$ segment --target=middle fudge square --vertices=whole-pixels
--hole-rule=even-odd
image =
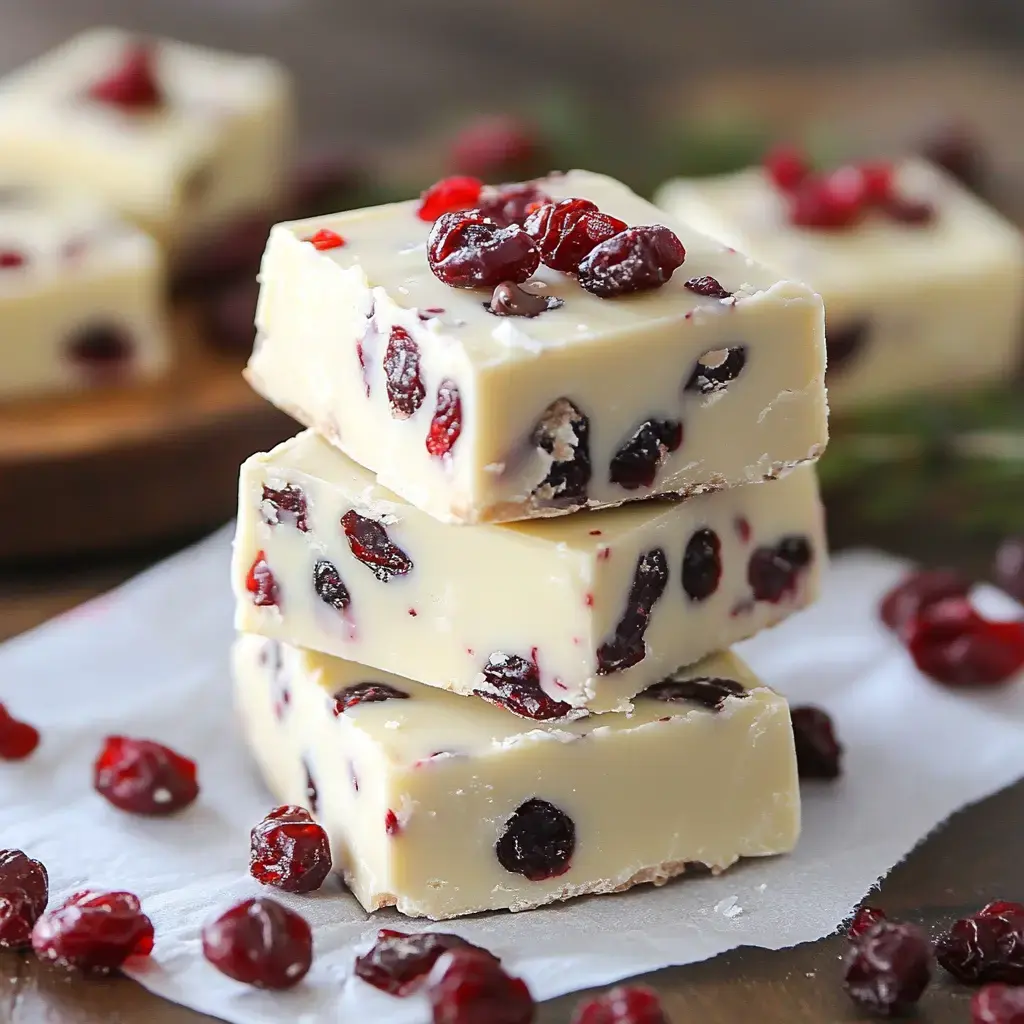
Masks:
[[[256,345],[246,373],[255,389],[373,472],[381,484],[439,520],[455,523],[497,522],[556,515],[663,494],[681,496],[768,479],[819,454],[827,442],[823,306],[818,294],[679,224],[614,180],[576,170],[525,185],[485,189],[472,202],[513,233],[530,209],[572,198],[586,199],[623,226],[669,224],[685,247],[685,260],[660,288],[609,298],[590,293],[575,275],[541,264],[525,284],[526,297],[504,282],[493,288],[451,287],[433,273],[426,252],[431,226],[420,203],[408,202],[274,226],[262,264]]]
[[[801,466],[780,480],[672,501],[635,502],[607,511],[467,529],[443,524],[381,486],[370,473],[311,431],[247,461],[241,471],[238,524],[232,568],[237,628],[338,656],[462,694],[483,696],[522,716],[544,720],[629,707],[630,697],[677,669],[782,620],[814,599],[827,555],[814,466]]]

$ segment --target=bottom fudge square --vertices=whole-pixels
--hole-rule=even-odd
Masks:
[[[716,654],[661,681],[637,698],[634,712],[594,715],[568,722],[526,722],[477,698],[458,696],[350,662],[244,634],[233,651],[237,705],[248,744],[275,799],[310,808],[331,838],[334,864],[366,911],[392,906],[405,915],[443,919],[485,910],[522,910],[585,894],[619,892],[641,883],[660,884],[691,869],[719,871],[742,859],[792,851],[800,830],[800,799],[788,704],[732,653]]]

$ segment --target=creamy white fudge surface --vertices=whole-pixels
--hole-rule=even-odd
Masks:
[[[617,892],[644,882],[658,884],[695,867],[721,871],[742,857],[759,857],[792,851],[800,830],[800,802],[789,706],[731,653],[718,654],[676,673],[638,699],[634,713],[596,716],[567,723],[527,723],[476,698],[463,698],[349,662],[253,636],[241,636],[234,650],[235,697],[246,740],[275,799],[311,809],[330,837],[334,864],[366,911],[394,905],[402,914],[440,919],[486,910],[523,910],[583,894]]]
[[[822,303],[816,294],[676,222],[668,221],[687,249],[686,260],[667,283],[654,291],[603,299],[586,292],[575,279],[541,265],[527,287],[564,303],[535,317],[498,316],[489,311],[490,290],[449,288],[428,266],[425,244],[431,225],[418,218],[416,201],[274,226],[263,261],[255,348],[246,373],[256,390],[376,473],[382,484],[442,521],[464,523],[512,520],[558,514],[671,492],[686,494],[757,481],[818,455],[827,442]],[[666,222],[664,214],[612,179],[578,170],[536,183],[550,198],[583,197],[630,225]],[[449,414],[457,401],[459,432],[448,453],[432,455],[427,442],[437,410]],[[622,479],[612,461],[627,462],[653,455],[648,482]],[[714,277],[732,296],[721,300],[695,294],[685,282],[704,275]],[[411,403],[394,405],[386,364],[416,393]],[[346,244],[320,250],[307,240],[323,228],[338,233]],[[402,360],[395,358],[395,339],[402,341]]]
[[[150,237],[91,199],[76,194],[0,183],[0,398],[10,398],[145,379],[159,375],[169,365],[171,354],[163,306],[164,278],[162,253]]]
[[[599,512],[529,522],[462,529],[441,523],[383,488],[370,473],[310,431],[246,462],[241,471],[238,522],[232,568],[237,628],[340,656],[463,694],[489,693],[523,714],[543,718],[567,716],[582,707],[597,711],[625,709],[633,695],[677,668],[773,625],[815,599],[827,554],[814,466],[801,467],[776,481],[675,501],[646,501]]]
[[[932,204],[935,216],[929,223],[908,224],[876,212],[847,231],[799,227],[788,220],[784,198],[760,167],[716,178],[671,181],[656,196],[657,203],[670,213],[786,274],[807,282],[823,296],[827,307],[828,392],[831,409],[842,411],[913,392],[956,392],[973,383],[996,380],[1012,370],[1019,355],[1024,313],[1024,243],[1017,228],[943,172],[922,160],[909,159],[897,165],[895,181],[900,195]]]
[[[145,40],[118,29],[98,28],[85,32],[0,81],[0,172],[34,182],[75,185],[93,191],[172,248],[182,238],[242,212],[267,208],[279,198],[283,175],[292,157],[292,103],[289,79],[281,67],[268,59],[223,53],[167,40]],[[121,73],[140,42],[150,47],[150,66],[160,102],[135,107],[94,98],[89,90]]]

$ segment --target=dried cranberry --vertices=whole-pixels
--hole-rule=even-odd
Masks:
[[[686,288],[700,295],[716,299],[723,299],[730,298],[733,294],[722,286],[718,280],[710,276],[703,276],[689,279],[685,284]]]
[[[393,418],[404,419],[413,415],[422,404],[425,396],[425,389],[420,373],[420,354],[418,345],[404,328],[395,325],[391,329],[383,360],[387,392]]]
[[[798,773],[801,778],[833,779],[839,776],[842,748],[835,735],[834,727],[830,717],[825,711],[813,706],[800,706],[791,709]]]
[[[939,126],[924,140],[920,150],[922,155],[978,194],[982,194],[985,189],[986,169],[983,148],[979,140],[966,124],[948,123]]]
[[[355,958],[355,975],[376,988],[395,996],[407,996],[419,987],[439,957],[449,950],[467,947],[489,957],[487,951],[473,945],[457,935],[434,932],[426,932],[412,935],[383,928],[378,933],[376,944],[366,953]]]
[[[861,177],[863,193],[866,202],[874,204],[885,204],[894,194],[895,172],[892,164],[885,162],[864,162],[857,167]]]
[[[869,337],[869,324],[861,319],[836,328],[826,327],[826,349],[827,355],[826,378],[833,378],[847,366],[864,347]]]
[[[643,986],[628,985],[616,987],[598,997],[581,1002],[575,1009],[571,1024],[671,1024],[657,993]]]
[[[594,202],[578,198],[569,198],[556,203],[546,203],[530,215],[525,225],[527,231],[537,244],[543,262],[553,269],[567,273],[576,273],[582,260],[599,244],[615,236],[628,227],[624,221],[601,212]]]
[[[508,819],[495,846],[496,857],[505,870],[522,875],[531,881],[540,881],[559,876],[568,871],[575,848],[575,825],[570,817],[554,805],[542,799],[532,798],[519,806]]]
[[[33,929],[31,939],[34,951],[41,960],[50,961],[63,968],[98,974],[105,974],[117,969],[131,956],[148,956],[153,949],[154,931],[151,921],[142,911],[139,898],[128,892],[97,892],[85,891],[74,894],[61,905],[40,917]]]
[[[852,941],[857,940],[879,922],[887,920],[885,913],[880,909],[868,906],[861,906],[856,912],[847,930],[847,937]]]
[[[334,564],[328,560],[322,559],[315,563],[313,573],[313,583],[315,591],[324,603],[338,610],[343,610],[348,607],[351,601],[349,592],[342,579],[338,570]]]
[[[1024,904],[1014,901],[997,900],[989,902],[974,916],[981,917],[1004,917],[1010,915],[1020,915],[1024,916]]]
[[[798,226],[820,230],[839,230],[849,228],[860,222],[866,210],[863,180],[858,169],[851,167],[843,167],[826,176],[808,179],[793,193],[789,213],[791,222]]]
[[[721,543],[716,532],[708,528],[698,529],[690,538],[684,553],[682,569],[682,583],[685,591],[691,601],[703,601],[712,595],[717,591],[722,574]]]
[[[522,979],[510,977],[492,956],[473,949],[459,948],[443,954],[431,970],[427,983],[427,995],[431,1005],[433,1024],[532,1024],[536,1004]]]
[[[696,391],[702,394],[707,394],[723,390],[727,384],[738,377],[746,365],[747,353],[745,346],[737,346],[726,349],[705,353],[697,362],[684,387],[684,391]],[[714,355],[720,357],[717,362],[709,362]]]
[[[192,803],[199,793],[195,763],[167,747],[152,741],[119,736],[108,736],[94,766],[94,788],[114,806],[128,812],[147,815],[165,815],[177,812]]]
[[[505,227],[511,224],[523,225],[534,210],[553,200],[534,183],[529,182],[518,184],[511,184],[495,187],[485,187],[476,206],[483,215],[494,221],[499,227]]]
[[[1024,987],[1013,987],[1002,984],[987,985],[973,995],[971,1002],[971,1024],[1024,1024]]]
[[[995,580],[1000,587],[1018,600],[1024,600],[1024,535],[1005,539],[997,550],[994,567]]]
[[[926,201],[900,196],[891,196],[884,205],[884,211],[889,218],[897,222],[911,226],[921,226],[931,223],[936,217],[936,209],[932,204]]]
[[[748,694],[745,688],[739,683],[733,680],[716,677],[698,677],[689,679],[668,679],[650,686],[638,696],[670,703],[681,702],[693,702],[713,711],[720,711],[729,697],[747,698]]]
[[[330,229],[322,228],[317,231],[306,240],[310,243],[319,251],[327,251],[336,248],[342,247],[346,245],[346,240],[338,233]]]
[[[665,284],[685,259],[685,249],[675,233],[663,225],[630,227],[597,246],[583,259],[578,268],[579,283],[588,291],[602,298],[611,298],[626,294],[655,289]]]
[[[394,810],[388,809],[386,812],[384,821],[386,834],[390,836],[395,836],[401,833],[401,824]]]
[[[9,249],[4,250],[0,250],[0,269],[12,269],[19,268],[25,265],[27,261],[26,256],[21,252]]]
[[[265,551],[259,550],[247,574],[245,582],[247,591],[253,595],[253,603],[258,606],[277,606],[279,599],[279,588],[266,560]]]
[[[307,532],[309,528],[307,520],[307,502],[303,491],[297,486],[289,484],[277,490],[264,484],[262,488],[262,507],[264,523],[279,524],[284,523],[293,525],[302,532]]]
[[[132,111],[154,109],[163,105],[163,96],[155,73],[152,48],[145,44],[135,44],[126,50],[121,59],[121,64],[109,74],[92,85],[87,92],[91,99]]]
[[[383,682],[364,682],[346,686],[333,694],[333,707],[335,715],[341,715],[346,711],[365,702],[382,702],[393,699],[410,699],[410,694]]]
[[[954,570],[940,569],[915,572],[905,577],[883,597],[878,611],[884,624],[896,632],[903,632],[924,609],[947,598],[966,597],[972,585],[970,580]]]
[[[391,541],[384,525],[350,510],[340,520],[354,558],[372,570],[378,581],[387,582],[396,576],[406,575],[414,566],[405,552]]]
[[[483,182],[478,178],[466,176],[451,176],[437,182],[422,194],[417,214],[421,220],[432,222],[444,214],[470,209],[475,206],[483,187]]]
[[[653,607],[664,591],[668,581],[669,573],[667,558],[663,549],[656,548],[642,554],[638,559],[625,611],[617,626],[613,637],[601,645],[597,652],[597,670],[600,675],[622,670],[636,664],[646,656],[646,648],[644,637]]]
[[[881,1015],[891,1015],[906,1012],[918,1001],[931,978],[931,945],[922,931],[911,924],[881,921],[864,934],[852,947],[853,954],[846,968],[845,987],[852,999],[866,1010]]]
[[[752,589],[755,599],[776,603],[796,590],[799,572],[810,564],[813,556],[809,543],[805,538],[797,536],[784,537],[776,546],[760,546],[753,551],[748,562],[748,582]]]
[[[0,702],[0,760],[12,761],[25,759],[39,746],[40,734],[35,727],[11,716],[5,705]]]
[[[1010,984],[1024,984],[1024,915],[1011,911],[1003,914],[978,914],[958,920],[936,940],[936,956],[941,966],[961,982],[970,983],[1004,982]]]
[[[445,378],[438,387],[434,413],[429,426],[425,444],[429,454],[436,457],[442,457],[449,454],[459,438],[462,428],[462,405],[459,389],[453,380]]]
[[[592,470],[589,441],[590,419],[567,398],[562,397],[553,402],[544,412],[533,429],[531,444],[554,457],[546,478],[533,492],[548,506],[566,508],[585,503]]]
[[[20,850],[0,850],[0,949],[17,949],[29,944],[33,926],[45,910],[48,899],[48,874],[41,862],[32,859]]]
[[[452,144],[451,163],[453,168],[461,173],[476,175],[484,179],[516,178],[534,172],[542,148],[536,129],[521,119],[507,115],[487,115],[476,119],[462,129]]]
[[[290,988],[299,983],[308,972],[312,962],[312,935],[310,927],[304,918],[275,901],[265,897],[245,901],[233,907],[202,929],[203,952],[205,959],[222,973],[235,980],[258,988],[277,990]]]
[[[768,152],[763,159],[763,166],[773,184],[782,191],[792,191],[805,181],[811,170],[810,165],[803,152],[794,146],[788,145],[779,145]]]
[[[306,808],[285,804],[274,809],[251,832],[250,875],[262,884],[274,886],[288,892],[307,893],[320,888],[333,867],[328,836],[324,829],[314,821]]]
[[[610,481],[628,490],[652,486],[658,470],[669,453],[676,451],[681,445],[683,438],[683,424],[677,420],[662,420],[650,419],[642,424],[614,455],[610,464]]]
[[[493,315],[533,318],[544,312],[561,307],[565,301],[557,297],[540,295],[529,291],[508,280],[496,286],[489,302],[484,303],[484,308]]]
[[[504,281],[523,282],[535,272],[540,262],[540,255],[531,237],[516,223],[502,228],[476,210],[463,213],[443,214],[433,225],[427,242],[427,259],[433,274],[446,285],[459,288],[493,288]]]
[[[107,374],[120,369],[130,360],[134,349],[134,344],[128,333],[118,325],[98,323],[89,325],[77,331],[68,341],[66,350],[70,360],[84,370],[97,373]]]
[[[490,690],[474,689],[476,695],[521,717],[536,720],[547,720],[563,718],[572,711],[571,705],[553,699],[542,689],[539,668],[535,661],[529,661],[517,655],[509,655],[500,652],[491,654],[481,673]]]

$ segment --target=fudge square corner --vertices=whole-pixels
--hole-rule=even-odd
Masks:
[[[504,522],[611,506],[656,495],[679,497],[769,479],[820,455],[827,441],[823,304],[817,293],[676,222],[611,178],[576,170],[525,184],[490,187],[450,178],[414,201],[275,225],[262,262],[256,345],[245,374],[256,390],[374,473],[381,484],[443,522]],[[444,190],[469,189],[453,199]]]

